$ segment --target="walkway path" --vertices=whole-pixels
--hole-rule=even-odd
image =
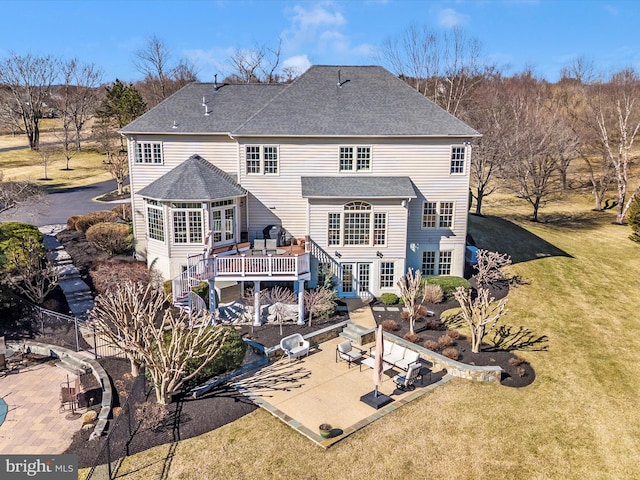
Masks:
[[[72,259],[54,235],[64,229],[67,225],[48,225],[38,228],[44,235],[44,245],[47,251],[47,256],[57,269],[59,278],[59,285],[65,296],[70,309],[73,315],[77,317],[84,318],[87,311],[92,309],[94,305],[93,296],[89,287],[86,283],[80,276],[78,269],[72,264]]]

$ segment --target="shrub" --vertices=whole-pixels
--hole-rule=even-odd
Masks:
[[[37,244],[42,246],[42,254],[44,258],[43,235],[36,226],[19,222],[2,222],[0,225],[0,271],[4,271],[7,267],[6,264],[7,258],[12,258],[13,255],[18,255],[19,258],[24,258],[24,249],[23,247],[27,240],[34,239]]]
[[[449,348],[445,348],[442,352],[442,355],[453,360],[458,360],[460,356],[458,351],[456,348],[452,347],[447,347]]]
[[[217,356],[205,367],[199,373],[191,382],[193,385],[197,385],[215,376],[238,369],[242,364],[246,351],[247,346],[238,332],[231,330],[229,335]],[[189,374],[199,367],[202,361],[201,359],[191,359],[188,364],[185,376],[191,375]]]
[[[111,258],[94,262],[89,272],[91,278],[95,289],[98,293],[103,293],[123,282],[129,280],[135,282],[141,282],[145,284],[151,283],[158,286],[162,283],[162,278],[159,273],[155,270],[147,268],[145,263],[136,261],[132,259],[125,259]]]
[[[448,335],[451,339],[455,340],[460,338],[460,333],[456,330],[451,329],[447,329],[446,334],[447,337]]]
[[[514,366],[518,366],[523,364],[524,362],[525,364],[525,360],[517,356],[514,356],[508,360],[509,365]]]
[[[205,302],[206,303],[208,304],[209,298],[209,286],[208,282],[200,282],[200,283],[192,288],[192,291],[202,298]]]
[[[412,343],[417,343],[420,339],[418,335],[414,333],[409,332],[404,335],[404,339]]]
[[[119,254],[124,252],[131,248],[132,244],[129,239],[129,227],[125,224],[110,222],[102,222],[91,226],[86,232],[86,238],[88,243],[92,246],[107,253],[109,255]]]
[[[408,311],[402,311],[400,315],[402,320],[405,321],[409,321],[410,316]]]
[[[118,219],[118,215],[114,212],[109,210],[105,210],[101,211],[92,212],[88,214],[80,216],[80,218],[76,220],[76,230],[85,233],[92,226],[99,223],[106,222],[114,222]]]
[[[441,286],[436,284],[426,284],[424,287],[424,298],[426,302],[433,303],[441,303],[444,299],[444,295],[443,290]]]
[[[454,339],[449,336],[445,334],[445,335],[440,336],[438,339],[438,345],[441,347],[448,347],[454,345],[455,343]]]
[[[156,430],[163,426],[165,420],[169,412],[168,406],[163,404],[147,402],[135,404],[136,417],[140,422],[140,427],[144,430],[150,429],[151,431]]]
[[[94,410],[89,410],[82,415],[82,420],[84,424],[90,423],[96,420],[97,418],[97,412],[93,411]]]
[[[425,323],[425,325],[426,329],[431,330],[440,330],[441,325],[440,321],[437,320],[433,318],[428,318]]]
[[[451,276],[434,276],[432,277],[427,277],[425,281],[425,285],[438,285],[442,288],[443,294],[448,300],[452,299],[454,292],[460,285],[466,289],[470,289],[470,283],[465,279],[461,277]]]
[[[423,344],[424,347],[430,350],[435,351],[438,349],[438,344],[436,341],[432,340],[426,340]]]
[[[75,215],[68,218],[66,223],[67,227],[67,229],[73,231],[77,230],[76,225],[77,221],[82,217],[79,215]]]
[[[172,296],[172,288],[173,282],[171,279],[163,282],[163,288],[164,292],[168,297]]]
[[[130,203],[121,204],[116,206],[111,209],[111,211],[117,214],[119,218],[125,222],[130,223],[133,217],[132,212],[132,207]]]
[[[395,331],[399,329],[399,327],[396,321],[389,319],[388,320],[384,320],[381,324],[384,331],[391,332]]]
[[[524,366],[518,366],[516,370],[516,372],[519,377],[523,377],[526,373],[526,370]]]
[[[380,299],[384,304],[389,305],[393,305],[397,304],[399,300],[398,296],[394,293],[385,293],[381,294]]]

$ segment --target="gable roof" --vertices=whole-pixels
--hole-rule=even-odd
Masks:
[[[307,198],[415,198],[416,194],[411,181],[409,177],[402,176],[396,177],[381,177],[365,176],[355,177],[351,176],[345,177],[301,177],[302,197]]]
[[[245,195],[247,191],[236,182],[231,176],[198,155],[194,155],[139,191],[140,196],[156,200],[191,201],[197,201],[214,200]]]
[[[291,84],[234,84],[215,89],[215,84],[196,83],[188,85],[122,129],[122,134],[153,133],[179,134],[216,133],[240,136],[438,136],[472,137],[480,135],[475,130],[441,108],[385,69],[378,66],[313,66]]]

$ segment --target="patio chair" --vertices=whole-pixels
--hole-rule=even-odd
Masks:
[[[408,370],[406,374],[397,375],[392,379],[399,389],[404,390],[411,390],[415,389],[415,382],[422,379],[421,370],[423,365],[419,363],[415,363],[410,365]]]
[[[277,254],[277,240],[275,239],[266,239],[265,242],[266,242],[265,251],[266,254]]]
[[[65,411],[68,407],[73,413],[78,406],[78,395],[80,391],[80,377],[76,376],[75,382],[72,383],[68,381],[61,383],[60,390],[60,405],[59,412]]]
[[[340,359],[348,362],[348,367],[351,368],[351,363],[360,360],[363,356],[364,352],[360,349],[353,346],[349,340],[347,340],[337,345],[336,350],[336,363]]]
[[[255,239],[254,242],[252,251],[252,255],[264,255],[265,253],[265,239]]]

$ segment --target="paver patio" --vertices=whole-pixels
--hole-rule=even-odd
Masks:
[[[59,396],[61,383],[67,380],[73,381],[75,377],[62,369],[48,364],[38,364],[19,369],[18,373],[11,373],[0,378],[0,397],[8,404],[8,411],[5,421],[0,427],[0,454],[58,454],[64,452],[71,442],[72,437],[82,426],[81,417],[70,421],[66,418],[68,412],[59,412],[60,401]]]

